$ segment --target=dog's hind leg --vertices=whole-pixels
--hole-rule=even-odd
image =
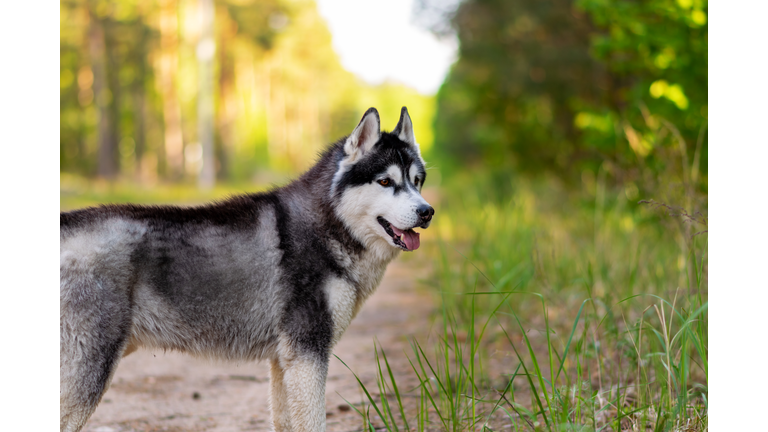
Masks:
[[[128,295],[112,288],[113,284],[96,280],[92,277],[79,277],[75,272],[62,270],[60,302],[60,431],[75,432],[81,430],[95,409],[108,386],[127,343],[130,330],[130,300]]]

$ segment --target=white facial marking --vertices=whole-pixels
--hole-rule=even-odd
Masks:
[[[409,175],[408,175],[411,182],[412,183],[418,187],[419,185],[416,184],[416,177],[419,172],[418,166],[416,164],[412,164],[409,169]]]
[[[413,164],[404,172],[396,165],[391,165],[369,184],[347,188],[341,195],[341,199],[336,206],[337,214],[356,239],[362,243],[382,260],[392,259],[392,249],[400,250],[376,218],[381,217],[400,230],[404,231],[419,226],[423,222],[416,212],[419,207],[429,205],[421,196],[420,189],[423,178],[419,178],[419,185],[415,184],[421,170],[418,164]],[[413,125],[407,112],[404,107],[401,113],[401,120],[396,128],[398,139],[408,144],[421,162],[421,166],[425,166],[413,130]],[[337,186],[342,177],[360,158],[348,152],[349,140],[345,144],[346,157],[340,162],[332,183],[331,196],[335,196]],[[383,187],[377,182],[388,178],[398,186],[406,186],[395,193],[391,187]],[[360,124],[351,137],[364,133]]]
[[[421,223],[416,211],[419,206],[428,205],[415,188],[409,187],[394,195],[392,188],[384,188],[375,182],[364,185],[353,187],[344,192],[336,209],[338,215],[355,237],[368,247],[384,241],[388,246],[395,246],[391,238],[377,220],[378,215],[382,217],[399,229],[404,230],[415,227]]]
[[[401,169],[397,166],[396,165],[392,165],[387,169],[386,174],[386,176],[391,179],[394,183],[398,185],[402,185],[403,182]]]

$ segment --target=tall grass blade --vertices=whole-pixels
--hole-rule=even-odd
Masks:
[[[386,423],[386,418],[381,411],[373,398],[365,386],[356,374],[351,370],[352,369],[336,355],[334,353],[334,357],[335,357],[351,372],[366,395],[371,405],[376,411],[381,419]],[[382,399],[386,398],[382,395]]]

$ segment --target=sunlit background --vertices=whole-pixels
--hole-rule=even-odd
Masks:
[[[572,424],[623,429],[628,418],[642,431],[650,421],[655,430],[706,430],[708,419],[708,0],[399,0],[395,1],[215,0],[60,1],[60,169],[62,210],[108,202],[191,204],[284,183],[311,165],[322,148],[351,132],[367,108],[377,107],[385,130],[395,127],[401,106],[408,106],[429,172],[424,191],[438,212],[418,254],[433,274],[427,282],[449,319],[450,333],[467,336],[494,317],[477,354],[488,368],[470,380],[494,404],[503,390],[516,410],[507,420],[522,426]],[[561,373],[531,382],[515,371],[538,370],[541,362],[546,375],[559,363]],[[453,295],[475,291],[514,295],[513,301],[496,310],[500,297]],[[456,430],[476,430],[475,418],[461,415]],[[464,393],[440,398],[474,404]],[[434,405],[426,418],[440,411]]]
[[[403,0],[388,2],[358,1],[216,0],[61,1],[61,172],[87,178],[128,180],[142,184],[161,182],[196,182],[208,188],[216,181],[237,182],[271,178],[264,172],[292,174],[312,164],[319,149],[349,133],[367,107],[378,107],[385,128],[393,128],[400,105],[409,107],[423,151],[438,161],[489,164],[492,169],[557,173],[565,178],[591,178],[602,165],[615,179],[641,189],[649,181],[642,168],[656,171],[678,135],[686,144],[689,158],[698,157],[696,180],[706,181],[707,56],[706,3],[701,0],[657,1],[642,5],[619,1],[484,1],[448,2]]]
[[[394,127],[401,106],[408,105],[424,152],[432,148],[436,93],[456,55],[455,37],[439,37],[414,23],[412,2],[324,1],[319,6],[311,1],[215,1],[206,10],[206,1],[61,2],[61,172],[80,176],[146,183],[198,181],[204,186],[212,186],[202,167],[213,164],[216,181],[250,181],[266,172],[295,173],[308,167],[321,148],[350,132],[370,105],[379,109],[385,129]]]
[[[705,0],[672,0],[647,3],[580,1],[395,1],[182,0],[90,1],[61,1],[61,171],[65,185],[82,179],[108,179],[146,185],[171,182],[211,187],[215,182],[258,182],[293,174],[310,166],[321,148],[350,132],[368,106],[378,107],[385,128],[393,128],[400,105],[409,107],[423,151],[441,167],[478,166],[493,172],[549,172],[569,181],[590,181],[603,166],[608,176],[633,190],[659,186],[653,175],[666,169],[667,152],[678,152],[683,139],[697,184],[706,188],[707,158],[707,23]]]

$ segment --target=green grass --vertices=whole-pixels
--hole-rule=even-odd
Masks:
[[[438,237],[434,242],[425,241],[425,252],[432,256],[434,275],[428,282],[441,308],[438,342],[411,340],[411,375],[420,383],[405,400],[416,401],[403,406],[404,390],[396,387],[398,377],[386,361],[379,371],[378,392],[367,390],[369,409],[361,410],[366,430],[383,427],[389,430],[533,430],[550,431],[573,430],[707,430],[707,353],[707,237],[704,217],[672,207],[627,200],[624,190],[612,190],[601,184],[593,191],[566,191],[551,180],[520,181],[503,194],[496,194],[478,178],[459,178],[442,190],[443,196],[432,227],[423,238]],[[369,412],[377,412],[383,421],[370,419]]]

